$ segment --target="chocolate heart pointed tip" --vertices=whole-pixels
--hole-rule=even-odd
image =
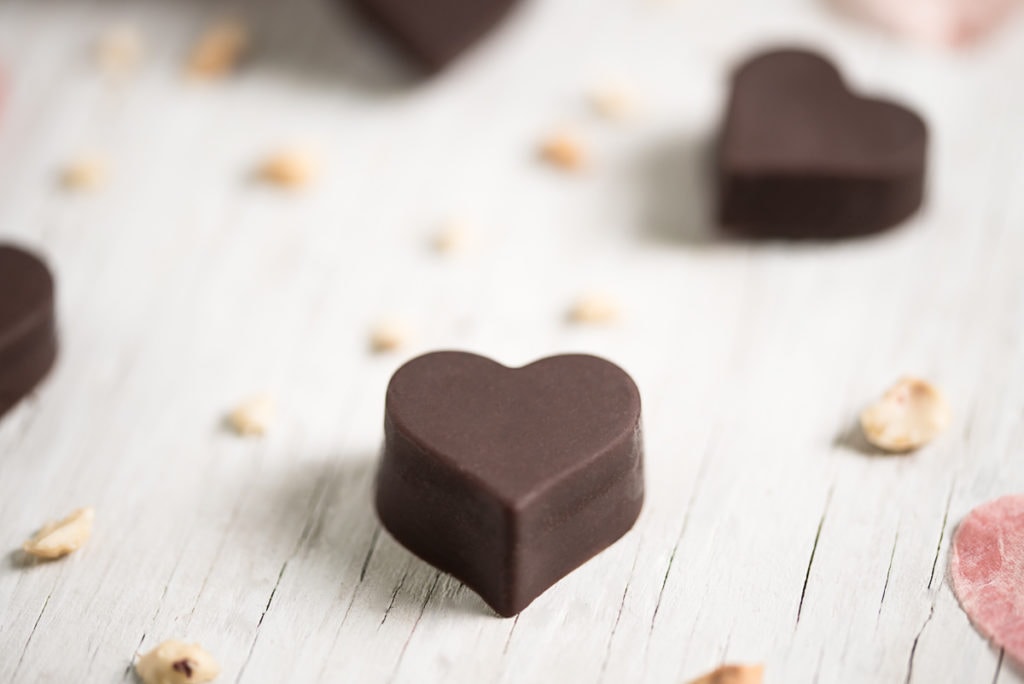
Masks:
[[[894,102],[857,96],[846,85],[838,69],[824,57],[803,49],[783,49],[763,53],[746,61],[736,70],[718,153],[719,209],[721,224],[754,237],[832,239],[871,234],[892,227],[914,214],[922,203],[926,170],[927,126],[918,114]]]
[[[53,279],[46,265],[37,256],[13,246],[0,244],[0,417],[32,391],[47,374],[55,362],[57,350]]]
[[[377,479],[376,506],[382,523],[397,540],[426,561],[462,580],[502,616],[514,615],[561,578],[617,540],[631,528],[639,514],[643,499],[642,450],[639,391],[626,373],[606,360],[584,355],[553,356],[517,369],[508,368],[481,356],[459,352],[435,352],[410,361],[395,373],[387,391],[384,450]]]

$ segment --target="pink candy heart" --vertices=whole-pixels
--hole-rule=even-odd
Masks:
[[[927,42],[953,47],[960,47],[974,42],[999,25],[1014,10],[1021,6],[1021,0],[835,0],[845,9],[854,14],[870,20],[894,32]]]
[[[950,571],[954,591],[962,607],[976,628],[1019,663],[1024,664],[1024,494],[1000,498],[982,505],[972,511],[959,526],[954,539]]]

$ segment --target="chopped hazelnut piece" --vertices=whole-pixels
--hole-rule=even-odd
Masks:
[[[763,665],[723,665],[712,672],[691,681],[690,684],[761,684],[763,680]]]
[[[259,175],[264,181],[281,187],[295,189],[305,187],[313,181],[317,170],[317,164],[312,154],[305,150],[296,148],[292,148],[279,151],[265,160],[259,170]]]
[[[878,402],[865,409],[860,416],[861,424],[865,437],[873,445],[888,452],[907,452],[923,446],[947,428],[951,420],[951,411],[941,392],[927,381],[911,377],[904,377],[888,390]]]
[[[97,189],[105,183],[108,175],[108,166],[106,160],[98,155],[85,155],[74,160],[65,167],[62,174],[62,180],[64,187],[73,190],[90,190]]]
[[[586,148],[579,136],[572,131],[564,130],[555,133],[542,142],[540,151],[542,158],[552,165],[567,171],[579,171],[586,167],[588,161]]]
[[[403,325],[395,321],[388,321],[377,324],[371,332],[370,344],[373,351],[379,353],[394,351],[405,345],[408,341],[410,335],[408,329]]]
[[[135,667],[136,672],[144,684],[201,684],[213,681],[220,675],[220,667],[213,657],[198,644],[188,644],[178,641],[170,640],[162,643],[149,652],[139,657]]]
[[[577,323],[600,324],[614,323],[620,317],[620,309],[616,301],[604,294],[589,294],[579,298],[574,304],[569,313],[570,320]]]
[[[48,523],[34,536],[22,545],[24,552],[34,557],[47,560],[60,558],[77,550],[84,545],[91,535],[94,518],[94,508],[83,508],[75,511],[61,521]]]
[[[257,395],[245,401],[236,407],[227,417],[227,422],[231,429],[241,436],[262,436],[266,433],[276,414],[276,406],[272,398],[266,395]]]
[[[472,241],[472,232],[469,226],[465,221],[458,219],[452,219],[443,224],[435,236],[433,242],[435,249],[442,254],[453,254],[464,251]]]
[[[245,26],[238,21],[224,20],[208,28],[193,49],[188,63],[187,72],[193,77],[211,79],[223,77],[234,71],[244,54],[249,44],[249,35]]]
[[[96,58],[99,65],[106,72],[112,74],[124,74],[136,68],[141,60],[143,52],[143,40],[140,32],[135,26],[125,24],[112,27],[100,37],[96,49]]]
[[[596,113],[606,119],[618,121],[626,120],[634,115],[637,109],[635,97],[624,87],[614,83],[609,83],[595,90],[591,95],[591,103]]]

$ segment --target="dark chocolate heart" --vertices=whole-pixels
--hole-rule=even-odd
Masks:
[[[8,245],[0,245],[0,417],[33,389],[46,375],[55,361],[57,348],[54,308],[54,286],[52,277],[44,263],[31,254]]]
[[[504,617],[516,614],[557,581],[614,542],[632,527],[642,507],[643,493],[640,395],[632,379],[613,363],[588,355],[553,356],[514,370],[483,357],[463,352],[435,352],[412,360],[395,372],[387,390],[384,451],[377,479],[376,506],[381,521],[398,541],[428,562],[461,580]]]
[[[431,72],[441,70],[499,23],[499,22],[518,0],[354,0],[356,6],[368,16],[376,25],[393,38],[415,59]]]
[[[922,201],[926,167],[927,127],[919,116],[906,108],[890,102],[859,97],[849,91],[837,69],[825,59],[813,53],[796,50],[781,50],[760,55],[746,62],[736,72],[718,152],[720,219],[724,225],[755,236],[791,238],[838,238],[873,233],[895,225],[915,213]]]

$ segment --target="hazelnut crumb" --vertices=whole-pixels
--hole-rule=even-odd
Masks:
[[[715,670],[690,682],[690,684],[762,684],[764,665],[723,665]]]
[[[62,182],[65,188],[72,190],[92,190],[100,188],[106,181],[108,176],[108,164],[104,158],[95,154],[81,156],[69,163],[62,172]]]
[[[460,219],[451,219],[443,224],[434,237],[433,244],[438,252],[444,254],[452,254],[465,251],[472,241],[472,232],[468,223]]]
[[[101,69],[110,74],[124,74],[136,68],[141,60],[143,52],[143,39],[141,34],[135,26],[127,24],[112,27],[100,37],[96,47],[96,59]]]
[[[866,438],[872,445],[889,452],[907,452],[923,446],[944,431],[951,421],[951,411],[943,395],[936,387],[924,380],[912,377],[903,377],[885,393],[879,401],[865,409],[860,416],[861,425]]]
[[[240,404],[227,415],[227,422],[230,428],[237,434],[241,436],[261,436],[265,435],[276,414],[276,405],[272,398],[266,395],[256,395]]]
[[[213,79],[223,77],[234,71],[249,45],[249,33],[244,24],[235,20],[223,20],[208,28],[194,47],[188,62],[187,71],[190,76],[203,79]]]
[[[34,536],[23,544],[22,548],[24,552],[34,557],[47,560],[60,558],[77,550],[84,545],[91,535],[94,518],[94,508],[80,508],[62,520],[48,523]]]
[[[630,91],[623,86],[616,83],[608,83],[594,90],[591,94],[590,101],[595,112],[602,117],[609,120],[621,121],[632,117],[637,112],[637,104],[635,98]]]
[[[144,684],[201,684],[212,681],[220,675],[220,667],[213,657],[198,644],[188,644],[178,641],[170,640],[162,643],[149,652],[139,657],[135,667],[136,672]]]
[[[394,351],[406,345],[410,336],[408,329],[400,323],[395,321],[386,321],[376,325],[371,332],[370,343],[371,349],[375,352],[380,353]]]
[[[280,151],[267,158],[259,168],[258,174],[265,182],[285,188],[296,189],[308,186],[314,179],[317,169],[317,164],[312,154],[306,150],[297,148],[288,148]]]
[[[540,150],[542,158],[549,163],[565,171],[579,171],[586,167],[588,160],[587,151],[584,144],[577,134],[568,130],[564,130],[555,133],[543,141]]]
[[[609,296],[602,294],[587,294],[576,300],[569,313],[570,320],[576,323],[599,324],[606,324],[616,322],[620,315],[620,309],[618,303]]]

